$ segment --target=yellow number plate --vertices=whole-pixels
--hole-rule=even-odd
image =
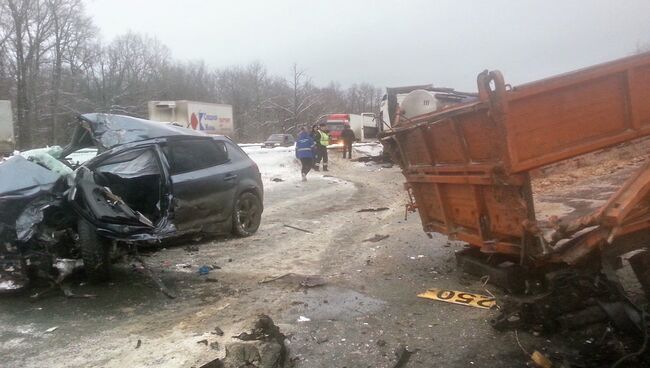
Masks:
[[[478,308],[490,309],[497,303],[492,297],[476,294],[458,291],[431,288],[425,292],[417,295],[418,297],[440,301],[457,304],[470,306]]]

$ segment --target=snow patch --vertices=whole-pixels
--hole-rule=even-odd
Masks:
[[[376,142],[369,143],[353,143],[353,150],[357,153],[366,156],[380,156],[383,152],[383,147],[380,143]]]

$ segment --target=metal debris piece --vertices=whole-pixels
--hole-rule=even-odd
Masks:
[[[490,309],[496,305],[495,299],[489,296],[459,291],[431,288],[425,292],[417,295],[418,297],[456,304],[469,306],[477,308]]]
[[[301,228],[286,224],[284,224],[284,227],[290,228],[307,233],[312,234],[314,232],[307,230]]]
[[[389,210],[389,208],[387,207],[379,207],[377,208],[366,208],[358,210],[357,213],[368,212],[379,212]]]
[[[362,241],[363,242],[378,242],[388,238],[389,236],[390,235],[385,235],[375,234],[374,237],[369,238]]]
[[[149,268],[144,261],[140,256],[136,256],[135,260],[136,259],[141,265],[145,275],[153,281],[161,292],[166,296],[171,299],[175,299],[176,295],[170,291],[164,283],[154,272],[154,271]]]

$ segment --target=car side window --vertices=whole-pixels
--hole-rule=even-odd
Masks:
[[[248,157],[247,156],[240,148],[234,144],[230,142],[226,141],[226,144],[228,152],[229,158],[234,162],[240,161],[245,159]]]
[[[189,140],[173,141],[169,142],[163,147],[163,151],[168,160],[170,166],[170,170],[172,175],[198,170],[222,164],[228,161],[228,153],[223,142],[210,139],[201,139],[197,140]]]

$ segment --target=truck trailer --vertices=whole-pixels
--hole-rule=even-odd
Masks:
[[[15,143],[13,125],[13,118],[11,106],[11,102],[7,100],[0,100],[0,156],[8,155],[12,153],[15,147]]]
[[[148,104],[149,120],[173,123],[188,128],[210,134],[234,136],[233,110],[231,105],[199,102],[184,100],[177,101],[150,101]]]

